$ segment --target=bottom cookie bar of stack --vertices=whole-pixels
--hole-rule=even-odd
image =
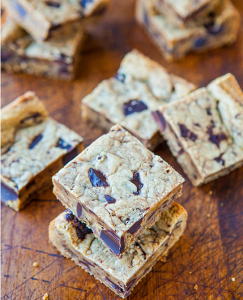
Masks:
[[[166,256],[171,247],[177,242],[185,230],[187,217],[187,212],[182,206],[174,202],[169,209],[163,212],[158,220],[152,227],[145,230],[134,243],[132,243],[121,259],[117,258],[92,232],[85,224],[81,222],[69,211],[64,212],[51,222],[49,229],[49,238],[52,243],[65,257],[70,258],[78,265],[88,272],[118,295],[123,298],[127,297],[142,278],[149,273],[154,265],[162,256]]]

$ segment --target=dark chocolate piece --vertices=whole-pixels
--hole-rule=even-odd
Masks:
[[[62,5],[60,3],[53,1],[45,1],[45,4],[52,7],[57,8],[58,8]]]
[[[6,185],[2,182],[1,183],[1,201],[4,202],[18,200],[18,196],[16,192],[12,189]]]
[[[207,131],[207,132],[209,135],[209,140],[213,143],[219,148],[219,145],[222,140],[227,140],[227,136],[223,133],[215,134],[213,134],[213,126],[211,127],[209,127]]]
[[[188,136],[189,130],[184,124],[179,124],[180,132],[181,136],[185,138]]]
[[[208,33],[213,34],[211,35],[216,35],[222,32],[223,28],[222,24],[215,24],[214,22],[210,22],[207,24],[203,26],[207,29]]]
[[[134,113],[144,111],[142,110],[147,110],[148,108],[146,104],[140,100],[131,100],[123,104],[123,111],[125,116],[127,116]]]
[[[59,140],[57,142],[56,147],[63,149],[70,150],[72,147],[73,146],[69,144],[61,138],[59,138]]]
[[[29,149],[32,149],[39,143],[43,136],[41,135],[43,134],[40,134],[38,135],[34,138],[29,146]]]
[[[206,43],[206,38],[204,37],[200,37],[196,39],[194,43],[195,48],[199,48],[205,45]]]
[[[123,292],[123,289],[119,286],[111,281],[107,276],[105,279],[105,280],[108,284],[109,285],[113,288],[118,292]]]
[[[65,217],[66,221],[70,221],[74,220],[74,216],[71,211],[68,211],[65,215]]]
[[[140,226],[143,220],[143,218],[140,219],[134,223],[128,231],[130,234],[133,234],[139,230],[141,226]]]
[[[152,115],[157,124],[163,132],[165,130],[166,126],[166,122],[163,116],[160,112],[160,111],[157,110],[157,111],[152,112]]]
[[[80,221],[76,218],[75,218],[73,222],[73,226],[76,230],[77,235],[79,239],[84,240],[86,235],[92,233],[92,230],[87,227],[86,224]]]
[[[125,78],[126,78],[125,74],[119,73],[118,72],[115,76],[115,78],[119,81],[123,83],[125,82]]]
[[[218,157],[214,158],[215,162],[216,160],[217,162],[222,164],[222,166],[225,166],[225,161],[222,157],[224,153],[220,154]]]
[[[211,110],[211,108],[206,108],[207,114],[208,115],[212,115]]]
[[[63,156],[62,161],[63,161],[63,165],[65,165],[75,157],[79,154],[78,153],[77,148],[72,149],[70,152],[69,152]]]
[[[140,176],[138,172],[134,172],[133,177],[130,181],[137,187],[137,191],[132,193],[135,195],[139,195],[140,193],[141,188],[142,190],[143,184],[142,182],[141,184],[140,177]]]
[[[13,56],[14,55],[10,52],[6,50],[2,49],[1,52],[1,62],[5,62],[10,60]]]
[[[99,171],[92,168],[90,168],[89,171],[89,178],[91,182],[94,187],[103,187],[101,186],[105,187],[109,186],[106,180],[106,177],[102,174],[103,173]]]
[[[112,251],[113,252],[117,255],[118,255],[123,252],[124,252],[125,248],[124,240],[123,236],[121,239],[116,235],[114,231],[110,230],[102,230],[100,234],[100,238]]]
[[[39,122],[38,121],[37,119],[42,116],[41,115],[40,113],[34,113],[34,114],[21,120],[20,123],[22,126],[24,124],[30,120],[32,120],[32,118],[35,122]]]
[[[114,198],[108,195],[105,195],[105,197],[106,201],[110,204],[111,203],[115,203],[116,201]]]
[[[79,202],[77,205],[77,215],[79,219],[82,215],[82,206]]]
[[[197,137],[197,135],[192,132],[190,132],[189,139],[193,141],[193,142],[196,141]]]

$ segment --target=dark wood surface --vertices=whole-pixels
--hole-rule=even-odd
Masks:
[[[183,299],[243,299],[243,168],[232,172],[228,175],[201,187],[194,188],[187,179],[184,188],[183,196],[178,200],[189,212],[188,225],[184,235],[171,251],[166,264],[158,262],[148,276],[140,282],[131,295],[128,300]],[[87,94],[102,80],[114,75],[123,56],[132,49],[136,48],[165,66],[171,71],[191,81],[201,87],[205,85],[215,78],[228,72],[233,72],[243,89],[243,27],[241,27],[237,43],[230,47],[226,47],[201,54],[192,54],[179,62],[167,63],[134,20],[134,0],[113,0],[109,9],[98,25],[90,29],[91,37],[88,42],[80,67],[80,74],[77,80],[72,83],[51,80],[24,75],[2,75],[2,106],[10,102],[16,97],[28,90],[34,90],[44,102],[52,117],[75,130],[84,137],[86,146],[103,133],[99,129],[91,128],[82,122],[80,116],[80,100]],[[17,213],[2,205],[2,299],[41,299],[45,293],[49,293],[50,300],[69,299],[89,300],[94,299],[111,300],[120,298],[69,260],[62,257],[48,241],[48,223],[65,209],[55,198],[51,190],[32,202],[23,210]],[[182,170],[164,143],[154,151],[161,156],[183,175]],[[243,0],[235,0],[234,2],[243,16]],[[37,262],[39,266],[33,268],[33,262]]]

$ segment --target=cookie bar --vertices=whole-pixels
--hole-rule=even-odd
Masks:
[[[154,0],[154,5],[158,12],[166,17],[168,21],[176,26],[181,27],[192,27],[197,26],[204,25],[206,20],[210,21],[210,20],[214,15],[216,10],[222,5],[222,1],[218,0],[182,0],[178,1],[170,0]]]
[[[101,239],[110,249],[114,253],[120,257],[132,240],[135,240],[145,229],[153,224],[159,216],[162,210],[166,210],[175,198],[180,196],[184,179],[169,165],[160,157],[155,155],[147,149],[134,137],[120,126],[117,125],[112,127],[109,133],[100,137],[70,163],[63,168],[53,177],[54,193],[58,199],[80,219],[86,223],[91,228],[95,235]]]
[[[158,128],[151,115],[152,111],[169,102],[174,101],[181,97],[186,95],[196,88],[194,85],[181,78],[169,73],[160,65],[142,54],[135,49],[125,56],[115,77],[104,81],[95,88],[93,92],[84,98],[81,103],[82,116],[84,120],[92,121],[103,129],[108,131],[112,125],[118,123],[125,128],[143,142],[146,147],[152,150],[162,141]]]
[[[216,16],[212,16],[212,19],[209,23],[208,21],[202,26],[197,26],[190,28],[181,28],[171,24],[164,15],[157,13],[154,9],[153,0],[137,0],[136,17],[138,22],[142,24],[145,30],[161,51],[164,56],[167,60],[172,60],[182,58],[189,52],[194,51],[198,52],[222,46],[228,44],[232,44],[236,39],[240,23],[240,14],[229,0],[223,0],[219,10]]]
[[[37,41],[43,41],[54,35],[56,31],[59,31],[61,27],[71,21],[82,19],[87,19],[85,18],[103,10],[109,2],[109,0],[53,0],[49,1],[45,0],[4,0],[3,3],[8,14],[22,27]]]
[[[105,246],[93,235],[92,231],[79,221],[69,212],[65,212],[59,215],[55,220],[51,222],[49,229],[49,236],[50,240],[53,244],[65,257],[70,258],[78,265],[108,287],[115,293],[124,298],[128,296],[134,287],[146,274],[150,272],[156,261],[162,257],[167,255],[170,249],[179,239],[185,230],[187,217],[187,213],[183,207],[173,202],[172,206],[161,214],[157,222],[150,228],[145,230],[124,254],[122,259],[117,259],[117,257],[109,252]]]
[[[180,100],[176,105],[172,103],[153,113],[154,116],[157,121],[173,155],[175,156],[194,186],[209,182],[228,173],[232,170],[239,167],[243,164],[243,94],[234,76],[230,73],[215,80],[205,88],[201,88]]]
[[[39,193],[51,186],[51,178],[55,173],[80,152],[83,148],[82,138],[72,130],[50,118],[42,102],[36,96],[33,92],[27,92],[5,107],[1,111],[1,201],[12,208],[17,211],[21,209],[34,197]]]
[[[2,69],[11,72],[21,72],[31,74],[38,76],[44,76],[54,78],[59,78],[69,80],[74,78],[78,67],[81,55],[80,54],[85,35],[83,28],[80,26],[80,22],[73,22],[67,25],[63,28],[59,38],[51,39],[47,42],[42,43],[38,43],[28,34],[7,16],[6,20],[2,28],[1,47],[2,45],[1,60]]]

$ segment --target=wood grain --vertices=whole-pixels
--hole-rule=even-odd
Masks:
[[[198,188],[193,187],[187,179],[185,184],[183,196],[178,200],[189,212],[188,226],[184,235],[172,250],[167,263],[158,262],[151,272],[135,289],[128,300],[183,299],[243,299],[243,169],[241,168],[213,182]],[[239,37],[236,44],[202,54],[192,54],[181,61],[173,63],[166,63],[158,51],[134,20],[134,0],[113,0],[109,9],[98,25],[90,28],[91,37],[88,41],[80,67],[80,74],[77,80],[72,83],[56,81],[24,75],[2,75],[2,105],[6,105],[16,97],[28,90],[34,90],[44,102],[52,117],[75,130],[84,137],[86,146],[103,133],[97,128],[91,128],[82,122],[80,116],[80,100],[87,94],[102,80],[114,75],[123,56],[132,49],[136,48],[162,64],[173,72],[200,86],[204,86],[215,78],[228,72],[233,72],[243,89],[243,27],[241,26]],[[119,299],[116,295],[69,260],[62,257],[48,242],[48,223],[64,209],[56,199],[50,190],[21,211],[17,213],[2,205],[2,299],[22,299],[26,300],[41,299],[45,293],[49,293],[50,300],[69,299],[89,300],[93,299],[110,300]],[[182,170],[170,153],[167,147],[164,143],[155,152],[160,155],[183,175]],[[235,4],[241,12],[243,18],[243,0],[234,0]],[[33,268],[33,262],[37,262],[39,266]]]

